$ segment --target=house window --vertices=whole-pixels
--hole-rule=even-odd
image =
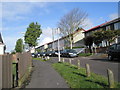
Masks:
[[[120,29],[120,22],[116,23],[114,25],[115,30],[116,30]]]
[[[106,26],[106,30],[110,30],[110,26]]]
[[[114,30],[114,24],[111,24],[110,26],[111,30]]]

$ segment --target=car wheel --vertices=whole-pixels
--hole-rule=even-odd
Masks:
[[[113,57],[111,55],[108,55],[108,60],[111,60],[109,61],[113,60]]]

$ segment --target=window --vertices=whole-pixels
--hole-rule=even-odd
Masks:
[[[106,26],[106,30],[110,30],[110,26]]]
[[[117,50],[120,50],[120,45],[117,45]]]
[[[120,29],[120,22],[114,24],[114,29],[116,30]]]
[[[117,45],[113,45],[109,48],[112,50],[114,50],[116,46]]]

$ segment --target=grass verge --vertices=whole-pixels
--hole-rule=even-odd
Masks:
[[[80,53],[79,56],[85,56],[83,57],[91,56],[93,54],[91,53]]]
[[[43,61],[48,61],[46,60],[41,59],[43,58],[31,58],[34,60],[39,60],[45,62]],[[47,59],[49,60],[51,59]]]
[[[51,65],[60,73],[60,74],[66,81],[71,88],[109,88],[108,85],[108,81],[106,77],[100,75],[94,74],[96,73],[91,73],[91,76],[90,77],[86,77],[86,72],[85,68],[81,68],[79,71],[77,68],[77,66],[73,66],[73,65],[71,66],[67,63],[55,63]],[[120,88],[120,83],[116,83],[115,81],[115,88]]]

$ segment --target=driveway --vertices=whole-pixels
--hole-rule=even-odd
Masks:
[[[85,69],[85,65],[87,62],[90,66],[91,71],[97,74],[103,75],[103,76],[107,77],[107,70],[108,68],[112,70],[114,74],[115,80],[116,81],[120,82],[120,78],[117,76],[120,75],[120,72],[118,72],[120,63],[111,61],[109,61],[105,58],[101,58],[97,59],[99,58],[87,57],[77,57],[75,58],[64,58],[65,62],[68,62],[69,59],[72,59],[72,64],[78,65],[77,64],[77,60],[79,59],[81,63],[81,67],[84,67]],[[55,61],[55,59],[58,60],[58,58],[57,57],[53,57],[55,58],[51,58]],[[62,61],[62,58],[61,59]]]

